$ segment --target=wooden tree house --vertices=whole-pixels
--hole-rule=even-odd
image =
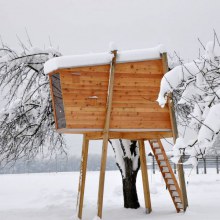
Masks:
[[[48,61],[45,65],[45,72],[49,74],[51,93],[57,132],[63,133],[83,134],[82,158],[79,184],[78,207],[78,218],[82,219],[82,214],[86,173],[89,140],[103,139],[98,198],[98,211],[97,215],[102,218],[103,197],[108,141],[110,139],[123,139],[138,140],[139,146],[141,166],[146,212],[151,213],[151,206],[144,141],[148,140],[156,159],[161,172],[174,204],[177,212],[185,211],[187,204],[187,199],[183,169],[181,165],[178,165],[179,178],[180,186],[179,186],[168,160],[160,139],[170,137],[177,138],[177,128],[172,103],[172,97],[169,95],[168,105],[163,108],[160,107],[156,101],[159,92],[161,79],[168,70],[167,59],[166,53],[161,53],[160,47],[150,49],[131,51],[104,53],[73,56],[59,57]]]

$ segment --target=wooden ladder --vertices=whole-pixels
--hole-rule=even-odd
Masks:
[[[149,141],[150,145],[155,156],[156,161],[157,159],[158,166],[160,170],[166,184],[167,189],[168,189],[173,202],[177,212],[180,213],[178,212],[184,211],[183,201],[182,197],[182,193],[175,176],[173,172],[172,168],[167,157],[166,153],[160,140],[158,138],[157,140],[153,140]]]

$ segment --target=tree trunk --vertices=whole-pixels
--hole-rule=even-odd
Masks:
[[[109,139],[109,141],[112,146],[114,153],[115,153],[116,163],[120,171],[122,176],[123,192],[124,202],[124,206],[125,208],[129,208],[136,209],[140,207],[136,187],[136,182],[137,174],[140,168],[140,159],[139,152],[137,144],[137,141],[133,140],[130,141],[130,143],[125,142],[123,143],[122,139],[120,139],[115,142],[115,147]],[[130,152],[130,154],[125,150],[129,150],[125,148],[129,148]]]
[[[126,177],[122,179],[123,185],[124,204],[125,209],[126,208],[138,209],[140,206],[138,199],[136,187],[136,181],[138,169],[137,171],[133,171],[132,166],[132,160],[128,158],[124,158],[125,163]]]

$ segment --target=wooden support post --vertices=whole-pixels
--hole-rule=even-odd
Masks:
[[[114,82],[114,75],[115,65],[116,61],[117,51],[112,51],[113,55],[114,55],[111,63],[110,70],[109,78],[108,93],[107,100],[105,124],[103,134],[102,156],[101,159],[100,175],[99,182],[98,201],[98,211],[97,215],[101,220],[102,218],[103,201],[104,189],[105,174],[106,166],[107,153],[109,134],[109,130],[110,120],[112,105],[113,90]]]
[[[177,166],[177,169],[179,178],[180,186],[182,193],[182,199],[184,208],[184,212],[188,206],[188,201],[186,188],[185,181],[184,172],[182,163],[182,159],[181,157]],[[172,94],[169,94],[168,97],[168,104],[170,113],[171,123],[173,135],[174,143],[178,137],[178,133],[176,120],[175,113],[173,107],[173,105]],[[166,53],[162,53],[161,56],[163,63],[163,71],[164,73],[168,72],[169,68],[168,69],[167,55]]]
[[[86,175],[87,164],[88,154],[88,150],[89,140],[87,139],[85,133],[83,137],[82,153],[81,164],[80,171],[79,184],[78,191],[77,206],[78,218],[81,219],[82,219],[82,212],[83,208],[84,194],[85,185]]]
[[[186,189],[184,173],[182,162],[182,158],[181,157],[177,166],[177,168],[179,179],[180,186],[182,193],[182,199],[184,208],[184,212],[188,206],[188,201]],[[174,143],[178,137],[178,133],[176,119],[174,110],[173,105],[172,94],[169,94],[168,97],[168,104],[170,113],[171,123],[173,135]],[[167,55],[168,54],[164,53],[161,55],[163,62],[163,69],[164,73],[168,72],[169,68],[168,69]]]
[[[151,213],[152,210],[151,205],[150,191],[149,188],[148,173],[146,160],[146,156],[145,149],[144,140],[139,140],[138,143],[139,143],[140,161],[142,176],[143,189],[144,193],[145,204],[146,212],[147,214]]]
[[[186,188],[184,172],[182,161],[182,157],[181,157],[177,165],[177,168],[179,180],[180,188],[182,192],[182,198],[184,210],[185,211],[188,206],[188,201]],[[178,139],[178,132],[176,120],[173,103],[172,95],[171,92],[168,96],[168,104],[170,113],[171,123],[173,135],[174,142],[175,144],[177,137]]]

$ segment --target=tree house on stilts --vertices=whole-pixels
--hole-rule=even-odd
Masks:
[[[119,52],[115,50],[110,53],[103,53],[73,56],[59,57],[48,61],[45,65],[45,72],[49,74],[50,84],[56,128],[59,133],[83,134],[82,156],[79,181],[77,211],[79,219],[82,219],[82,215],[88,153],[89,140],[103,140],[99,183],[97,216],[102,218],[104,188],[108,141],[110,139],[121,139],[138,140],[146,211],[148,213],[152,211],[150,196],[144,140],[149,142],[158,164],[160,170],[177,212],[185,211],[188,204],[183,169],[182,164],[178,165],[179,185],[174,174],[161,141],[162,138],[174,137],[174,142],[178,135],[171,94],[168,98],[168,104],[162,109],[156,101],[160,86],[160,81],[163,76],[168,70],[167,59],[167,55],[161,51],[161,47],[131,51],[125,51]]]

